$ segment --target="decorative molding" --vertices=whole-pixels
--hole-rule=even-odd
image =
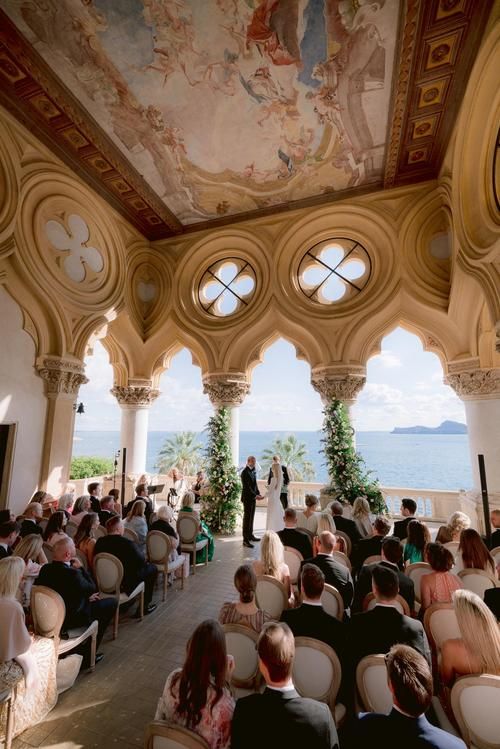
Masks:
[[[214,407],[229,406],[240,406],[250,391],[250,384],[247,380],[245,375],[241,374],[229,374],[227,375],[219,374],[204,376],[203,383],[203,392],[209,396],[210,400]]]
[[[311,376],[311,383],[313,387],[320,395],[324,403],[336,399],[345,402],[349,404],[353,403],[364,386],[366,381],[365,367],[355,367],[341,366],[335,367],[322,367],[313,370]]]
[[[115,396],[120,406],[139,406],[143,407],[150,406],[156,398],[160,395],[160,391],[154,388],[150,385],[144,384],[145,381],[132,381],[129,386],[114,386],[110,391],[113,396]]]
[[[500,398],[500,369],[476,369],[453,374],[448,374],[445,379],[445,383],[451,386],[462,400],[473,400],[487,398]]]
[[[84,363],[79,361],[66,359],[60,357],[41,357],[37,360],[36,369],[39,375],[45,382],[46,393],[48,397],[55,397],[62,394],[77,397],[80,385],[88,383],[88,379],[84,373]]]

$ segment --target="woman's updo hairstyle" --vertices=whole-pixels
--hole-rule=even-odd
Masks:
[[[234,578],[234,584],[240,596],[240,601],[243,603],[251,603],[254,599],[257,581],[256,575],[252,566],[246,564],[240,566],[236,571]]]

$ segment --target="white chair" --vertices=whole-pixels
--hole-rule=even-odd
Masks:
[[[127,538],[136,544],[140,543],[139,542],[139,538],[137,533],[132,529],[125,526],[123,535],[126,539]]]
[[[95,529],[94,530],[94,535],[96,539],[96,540],[107,535],[107,531],[105,527],[101,525],[100,525]]]
[[[180,568],[182,572],[181,577],[181,589],[184,589],[184,557],[181,555],[172,561],[169,561],[170,556],[177,547],[177,540],[160,531],[154,530],[149,532],[146,538],[146,542],[148,557],[149,561],[156,566],[158,570],[163,576],[163,592],[162,601],[166,601],[169,574],[174,572]]]
[[[49,563],[53,561],[53,547],[46,542],[43,542],[42,548],[45,555]]]
[[[332,554],[333,558],[347,568],[351,573],[352,571],[352,565],[347,555],[340,551],[333,551]]]
[[[492,573],[481,569],[466,568],[458,572],[457,574],[461,581],[464,588],[473,592],[479,596],[483,601],[485,592],[487,589],[498,587],[498,580],[494,577]]]
[[[382,559],[381,555],[372,555],[370,556],[364,560],[363,565],[367,565],[378,562],[382,561]]]
[[[400,613],[410,617],[410,611],[409,606],[406,600],[398,593],[395,600],[393,605]],[[365,596],[363,603],[363,611],[369,611],[373,609],[377,605],[377,601],[372,591]]]
[[[497,568],[500,564],[500,546],[499,546],[497,547],[496,547],[490,551],[492,557],[493,557],[495,564]]]
[[[439,603],[431,605],[425,612],[423,624],[437,664],[439,663],[441,649],[444,642],[449,639],[460,639],[461,635],[453,604],[451,603]]]
[[[459,542],[449,542],[443,545],[447,548],[452,554],[455,559],[456,557],[458,552],[459,546]]]
[[[404,573],[414,582],[415,598],[420,605],[421,601],[421,581],[422,577],[433,572],[430,564],[423,562],[409,564]]]
[[[256,601],[259,608],[265,611],[275,620],[279,620],[284,609],[288,609],[288,597],[285,585],[273,577],[268,575],[257,576],[256,597]]]
[[[145,749],[209,749],[208,743],[200,736],[194,732],[182,727],[173,725],[164,721],[153,721],[146,727],[145,744]]]
[[[295,637],[295,656],[293,666],[293,681],[297,691],[301,696],[311,698],[328,704],[337,723],[345,716],[344,706],[334,704],[340,687],[342,674],[340,662],[334,650],[323,642],[307,637]]]
[[[48,518],[42,518],[38,523],[39,528],[41,528],[43,532],[45,532],[48,522]]]
[[[325,583],[321,599],[321,603],[326,613],[334,617],[340,621],[343,621],[344,613],[344,605],[342,597],[339,591],[333,586]]]
[[[78,524],[71,520],[68,520],[64,530],[67,535],[71,538],[74,538],[78,529]]]
[[[75,549],[76,554],[76,558],[81,563],[83,568],[88,572],[89,570],[88,560],[86,554],[79,549]]]
[[[300,573],[301,565],[303,561],[303,557],[301,553],[294,548],[285,546],[284,549],[284,562],[288,565],[290,572],[290,580],[292,584],[297,584]]]
[[[365,656],[359,663],[356,670],[356,684],[363,711],[387,714],[390,712],[393,702],[387,679],[387,670],[385,662],[385,656],[381,654]]]
[[[259,672],[258,655],[256,647],[259,635],[252,629],[243,625],[231,624],[225,624],[224,627],[227,653],[234,657],[235,667],[231,677],[231,685],[237,692],[237,698],[245,695],[256,690]]]
[[[208,566],[208,539],[204,538],[197,541],[197,537],[199,530],[199,520],[191,513],[187,513],[182,511],[178,513],[177,526],[177,530],[181,543],[181,551],[189,553],[192,558],[193,575],[195,574],[196,566],[196,552],[205,548],[205,566]]]
[[[345,532],[338,530],[335,531],[335,536],[344,540],[345,545],[346,549],[346,553],[347,557],[350,557],[352,552],[352,543],[350,538]]]
[[[106,553],[99,553],[94,558],[94,566],[97,583],[99,591],[102,597],[107,598],[112,597],[117,599],[118,603],[114,619],[113,632],[113,639],[117,638],[119,619],[119,612],[120,606],[140,596],[140,606],[139,611],[140,619],[143,620],[144,610],[144,593],[145,589],[144,582],[140,582],[132,592],[128,595],[120,590],[124,573],[123,566],[120,560],[113,555]]]
[[[451,706],[463,739],[471,749],[500,749],[500,676],[485,674],[472,676],[465,676],[455,681],[451,693]]]

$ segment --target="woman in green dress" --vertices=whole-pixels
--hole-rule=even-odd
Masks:
[[[424,561],[424,551],[426,546],[431,540],[430,532],[426,524],[418,520],[411,520],[408,525],[407,533],[408,531],[407,542],[404,549],[404,562],[407,565]]]
[[[205,523],[199,517],[198,513],[194,511],[195,495],[193,492],[189,491],[183,495],[181,502],[181,512],[189,512],[194,514],[195,518],[199,521],[200,531],[196,540],[199,541],[204,539],[208,539],[208,557],[209,561],[212,561],[214,555],[215,547],[214,539],[212,534]],[[196,563],[203,563],[205,559],[205,549],[203,548],[196,552]]]

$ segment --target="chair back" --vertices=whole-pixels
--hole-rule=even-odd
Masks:
[[[307,637],[295,637],[295,657],[293,667],[293,681],[298,693],[302,696],[325,702],[333,709],[340,685],[342,676],[340,662],[336,654],[332,648],[323,642]]]
[[[99,553],[94,558],[94,568],[99,591],[110,594],[120,595],[120,590],[124,572],[122,562],[116,557],[108,553]]]
[[[335,560],[344,566],[352,573],[352,566],[350,561],[347,555],[340,551],[332,551],[332,555]]]
[[[382,556],[380,555],[371,555],[364,560],[363,565],[367,565],[378,562],[382,561]]]
[[[145,749],[210,749],[208,743],[200,736],[194,732],[180,726],[173,725],[164,721],[152,721],[146,728],[145,745]]]
[[[136,532],[132,529],[126,526],[125,525],[124,532],[124,537],[127,538],[133,542],[137,544],[139,543],[139,538]]]
[[[45,586],[33,585],[31,592],[31,598],[30,603],[35,633],[43,637],[50,638],[59,638],[61,628],[65,618],[66,611],[64,601],[60,595],[55,591]]]
[[[89,566],[88,564],[88,560],[86,554],[79,549],[76,549],[76,557],[81,564],[85,571],[88,571]]]
[[[415,598],[418,603],[421,603],[421,581],[422,577],[433,572],[430,564],[423,562],[419,562],[408,565],[404,573],[414,582]]]
[[[67,535],[71,538],[74,538],[78,529],[78,524],[71,520],[68,520],[64,530]]]
[[[497,568],[500,564],[500,546],[499,546],[497,547],[496,547],[490,551],[492,557],[493,557],[495,564]]]
[[[44,518],[38,521],[38,526],[43,530],[41,531],[45,532],[48,522],[48,518]]]
[[[147,553],[149,561],[155,564],[167,564],[171,550],[171,546],[169,536],[161,531],[155,530],[149,532],[146,538]]]
[[[398,593],[392,605],[402,614],[410,616],[410,611],[409,606],[406,600]],[[365,596],[363,603],[363,611],[369,611],[373,609],[377,605],[377,601],[372,591]]]
[[[284,609],[288,609],[288,597],[284,584],[273,577],[268,575],[257,576],[256,597],[257,606],[268,613],[274,620],[279,620]]]
[[[42,548],[45,555],[49,563],[53,561],[53,549],[51,545],[46,542],[43,542]]]
[[[296,584],[298,580],[300,573],[301,564],[303,560],[303,556],[299,551],[294,548],[285,546],[284,549],[284,562],[288,565],[290,573],[290,579],[292,584]]]
[[[344,540],[346,551],[347,556],[350,557],[352,552],[352,543],[350,537],[344,532],[337,529],[335,532],[335,535],[340,538]],[[334,523],[335,521],[335,517],[333,517]]]
[[[107,535],[107,531],[105,527],[101,525],[100,525],[95,529],[94,530],[94,535],[96,539],[98,539]]]
[[[452,603],[437,603],[432,605],[424,612],[424,627],[431,645],[435,651],[439,651],[446,640],[451,639],[461,639],[461,634],[455,612],[454,607]]]
[[[381,654],[365,656],[359,663],[356,670],[356,684],[361,703],[362,709],[367,712],[372,712],[386,714],[390,712],[393,702],[392,695],[388,686],[387,677],[387,670],[385,662],[385,656]]]
[[[199,524],[197,518],[190,513],[187,513],[182,511],[178,513],[177,526],[177,531],[182,544],[189,544],[194,543],[198,533]]]
[[[452,554],[455,559],[456,557],[458,552],[459,546],[459,542],[449,542],[444,544],[445,548],[447,548]]]
[[[481,569],[466,568],[458,572],[457,575],[460,579],[464,588],[477,594],[482,600],[484,598],[485,591],[498,586],[498,580],[494,577],[492,573]]]
[[[231,624],[225,624],[224,627],[227,653],[234,657],[235,667],[231,677],[231,682],[234,687],[239,688],[253,688],[259,671],[258,656],[256,648],[256,644],[258,640],[258,634],[252,629],[243,625]]]
[[[500,749],[500,676],[485,674],[472,676],[465,676],[456,680],[451,691],[451,706],[462,736],[467,746],[479,749]]]
[[[344,611],[344,605],[342,597],[339,591],[333,586],[325,583],[321,599],[321,603],[326,613],[334,617],[340,621],[343,621]]]

